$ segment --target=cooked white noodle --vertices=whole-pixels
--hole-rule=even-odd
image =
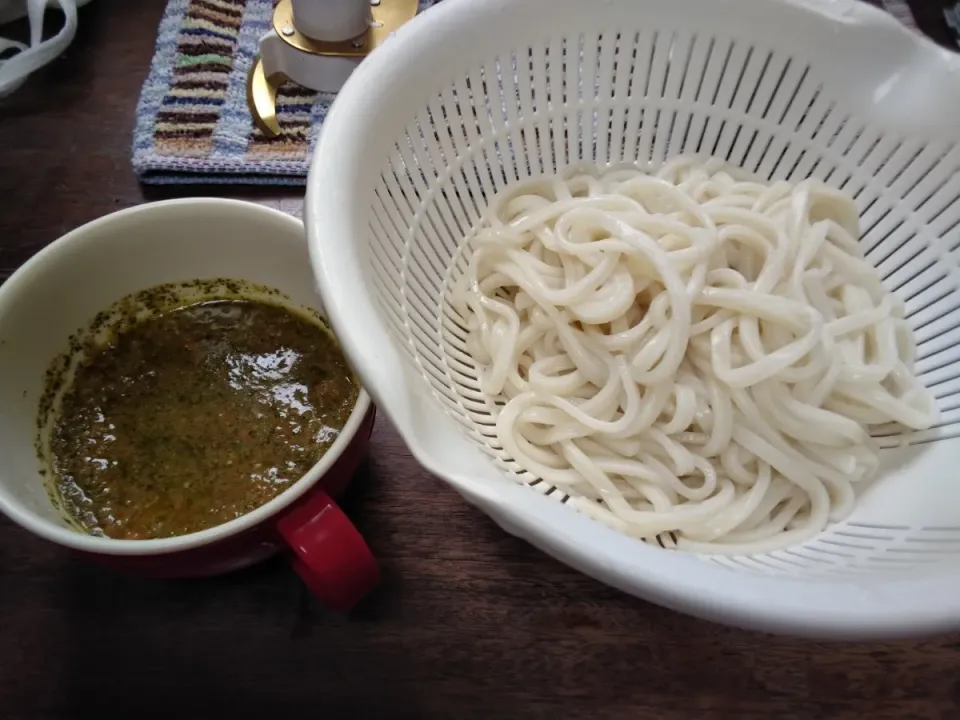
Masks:
[[[678,158],[652,176],[632,167],[599,172],[582,168],[509,188],[492,201],[485,223],[470,244],[469,268],[453,285],[448,300],[468,325],[467,349],[481,371],[482,391],[505,403],[497,418],[497,439],[521,468],[568,493],[574,507],[620,531],[647,540],[668,534],[682,550],[736,554],[767,552],[807,540],[852,511],[855,486],[876,474],[879,454],[867,426],[895,422],[919,430],[936,422],[936,405],[913,374],[914,342],[901,302],[883,287],[875,269],[864,260],[858,240],[858,216],[851,199],[818,181],[757,183],[718,162]]]

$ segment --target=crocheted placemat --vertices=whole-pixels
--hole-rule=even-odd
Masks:
[[[246,102],[247,75],[257,52],[259,39],[271,29],[275,0],[169,0],[159,30],[155,54],[139,100],[133,144],[133,168],[143,182],[156,184],[207,183],[304,185],[311,152],[319,128],[334,96],[286,83],[277,94],[277,112],[282,132],[278,137],[268,137],[254,126]],[[420,0],[421,11],[439,0]]]
[[[156,184],[201,183],[304,185],[314,142],[333,97],[291,84],[283,86],[276,99],[282,134],[272,139],[254,127],[246,102],[247,74],[257,51],[259,38],[270,30],[275,0],[170,0],[159,29],[156,51],[139,102],[133,149],[133,167],[143,182]],[[904,0],[868,0],[892,14],[906,24],[913,26],[913,17]],[[439,0],[420,0],[421,11]]]

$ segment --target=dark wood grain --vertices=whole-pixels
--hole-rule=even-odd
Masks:
[[[830,645],[737,631],[685,617],[620,594],[561,566],[503,532],[413,462],[390,426],[379,422],[369,460],[344,503],[382,563],[384,578],[379,590],[346,618],[327,614],[311,599],[281,560],[227,577],[191,582],[153,582],[122,576],[77,559],[0,519],[0,718],[312,717],[417,718],[960,718],[960,637],[941,637],[920,642]],[[150,59],[164,0],[98,0],[81,12],[80,34],[70,52],[0,106],[0,278],[65,231],[102,214],[145,200],[131,171],[129,157],[135,105]],[[946,42],[936,3],[916,3],[923,28]],[[252,191],[192,188],[188,192],[251,195]],[[187,192],[182,189],[146,192],[148,198]],[[263,191],[256,198],[289,196]]]

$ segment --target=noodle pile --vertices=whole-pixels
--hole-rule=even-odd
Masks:
[[[633,167],[599,171],[581,168],[508,188],[491,203],[485,223],[470,244],[469,267],[452,285],[448,300],[468,331],[466,348],[481,372],[481,390],[500,406],[495,431],[505,451],[525,470],[568,493],[577,509],[623,533],[692,551],[733,554],[767,552],[803,542],[852,512],[856,486],[876,474],[879,454],[868,427],[892,422],[918,430],[932,425],[938,416],[931,396],[913,374],[915,345],[901,302],[882,286],[876,270],[864,261],[858,240],[858,216],[851,199],[818,181],[757,183],[717,162],[678,158],[651,176]]]

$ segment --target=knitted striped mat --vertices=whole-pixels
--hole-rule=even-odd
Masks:
[[[159,30],[155,54],[139,100],[133,143],[133,168],[143,182],[156,184],[209,183],[304,185],[312,146],[333,97],[289,83],[278,92],[277,109],[282,132],[278,137],[268,137],[254,126],[246,102],[247,75],[257,52],[259,39],[271,29],[275,0],[169,0]],[[420,0],[421,11],[439,0]]]
[[[261,36],[270,30],[275,0],[170,0],[160,26],[154,58],[140,97],[133,147],[133,167],[143,182],[156,184],[201,183],[304,185],[312,148],[332,98],[289,83],[278,94],[278,115],[282,131],[278,137],[267,137],[253,125],[246,101],[246,80]],[[913,17],[904,0],[867,0],[887,10],[904,23],[913,26]],[[421,11],[439,0],[420,0]]]

